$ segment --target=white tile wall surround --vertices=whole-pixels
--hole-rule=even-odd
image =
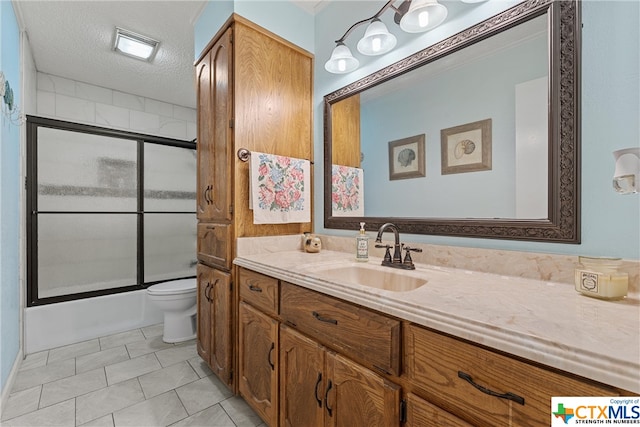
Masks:
[[[187,134],[187,129],[186,122],[172,118],[164,117],[160,116],[160,123],[159,127],[162,133],[169,136],[173,136],[174,138],[185,139]]]
[[[97,102],[108,104],[113,104],[113,91],[109,89],[88,84],[80,82],[76,82],[76,91],[75,95],[79,98],[92,101]]]
[[[123,107],[131,110],[144,111],[145,107],[145,99],[146,98],[118,91],[114,91],[113,96],[113,105]]]
[[[183,140],[193,140],[197,134],[195,109],[160,101],[47,74],[37,72],[37,110],[35,115],[116,129]]]
[[[146,98],[145,101],[145,111],[149,113],[156,114],[162,116],[173,117],[173,105],[168,103]]]
[[[125,108],[100,103],[96,103],[96,123],[104,127],[119,128],[123,128],[127,129],[130,128],[130,111]]]
[[[37,99],[36,114],[42,116],[55,116],[55,93],[42,91],[37,91]]]
[[[95,123],[95,103],[93,102],[70,96],[58,94],[55,95],[55,109],[57,116],[64,119],[85,123]]]
[[[191,141],[197,137],[197,129],[196,122],[187,122],[187,140]]]
[[[46,91],[61,94],[72,96],[75,96],[75,82],[72,80],[48,74],[37,72],[37,91]]]
[[[136,111],[131,111],[131,128],[136,131],[146,133],[153,129],[160,129],[160,116],[156,114],[149,113]]]
[[[174,104],[173,109],[173,117],[177,119],[183,120],[187,122],[196,123],[197,119],[197,114],[195,109],[188,108],[179,106]]]

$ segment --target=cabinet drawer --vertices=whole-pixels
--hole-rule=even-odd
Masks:
[[[614,389],[572,376],[551,371],[414,325],[410,325],[405,330],[406,371],[410,379],[428,399],[446,410],[474,424],[487,425],[548,426],[551,418],[551,396],[600,396],[619,395]],[[493,391],[504,396],[497,397],[482,392],[477,387]]]
[[[407,404],[406,415],[406,426],[409,427],[435,426],[442,427],[472,427],[471,425],[451,414],[443,410],[413,394],[409,393],[406,399]]]
[[[252,271],[241,268],[239,272],[239,288],[240,298],[259,308],[265,312],[274,316],[278,314],[278,295],[279,285],[278,280]]]
[[[207,264],[229,270],[231,266],[232,257],[231,252],[231,227],[227,224],[205,223],[199,223],[197,228],[198,236],[197,245],[198,259]]]
[[[400,322],[383,315],[289,283],[281,282],[281,293],[280,312],[283,320],[322,343],[375,370],[396,375],[400,375]]]

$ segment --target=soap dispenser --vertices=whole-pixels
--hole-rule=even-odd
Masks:
[[[356,260],[362,262],[368,262],[368,254],[369,250],[368,245],[368,241],[369,239],[365,232],[364,226],[366,222],[360,222],[360,228],[359,233],[356,237]]]

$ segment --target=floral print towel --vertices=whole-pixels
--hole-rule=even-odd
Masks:
[[[332,216],[364,216],[364,178],[362,169],[333,164],[332,169]]]
[[[254,224],[304,223],[311,221],[310,178],[310,162],[306,160],[255,152],[252,151],[250,165],[250,209],[253,209]]]

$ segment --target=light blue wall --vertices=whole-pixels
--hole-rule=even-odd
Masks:
[[[19,242],[20,222],[19,218],[20,166],[20,127],[9,122],[3,114],[0,120],[0,277],[0,391],[4,386],[19,351],[20,339],[19,312],[20,306],[19,273]],[[21,107],[20,51],[19,29],[11,2],[0,1],[0,67],[13,90],[16,104]]]
[[[313,52],[314,48],[314,16],[289,1],[251,0],[232,0],[214,1],[210,0],[199,17],[195,25],[195,56],[199,57],[203,49],[228,18],[234,12],[308,51]]]
[[[233,0],[222,0],[218,1],[209,1],[201,13],[194,26],[195,59],[199,57],[203,50],[222,25],[234,11],[234,4]]]
[[[582,210],[581,220],[582,241],[580,245],[444,237],[440,236],[404,236],[404,240],[446,245],[567,254],[601,256],[618,256],[630,259],[640,259],[640,195],[618,195],[612,190],[611,183],[614,166],[611,152],[620,148],[640,145],[639,102],[640,1],[583,1],[582,6],[583,29],[582,70]],[[339,88],[457,32],[474,23],[494,15],[516,3],[494,0],[476,5],[463,5],[459,2],[448,2],[446,6],[469,8],[467,13],[450,13],[451,19],[433,31],[417,35],[405,35],[395,27],[399,48],[385,55],[371,59],[360,56],[361,68],[347,75],[334,75],[324,71],[324,63],[329,57],[335,40],[354,22],[373,15],[380,6],[379,2],[359,1],[331,2],[316,15],[315,70],[315,203],[316,233],[351,235],[355,232],[324,229],[323,224],[323,103],[323,96]],[[348,37],[347,44],[355,53],[355,44],[365,29]],[[388,21],[393,15],[388,12],[384,16]]]

